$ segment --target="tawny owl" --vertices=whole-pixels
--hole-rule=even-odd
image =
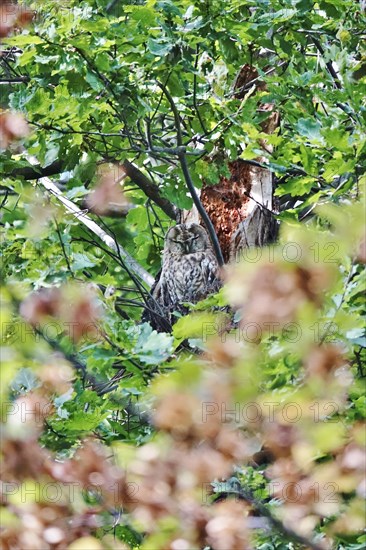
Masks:
[[[160,309],[160,313],[166,316],[170,323],[175,321],[171,316],[172,311],[187,312],[182,303],[187,302],[195,303],[220,289],[219,267],[206,230],[195,223],[190,224],[180,224],[173,227],[166,233],[163,255],[162,269],[157,283],[152,291],[152,295]]]

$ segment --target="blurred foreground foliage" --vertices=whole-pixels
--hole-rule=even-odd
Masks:
[[[141,297],[119,258],[104,247],[38,185],[13,175],[2,180],[2,260],[1,317],[2,525],[2,548],[93,550],[127,548],[186,550],[329,548],[353,550],[364,548],[365,446],[365,363],[364,302],[365,224],[364,45],[363,4],[358,2],[264,1],[157,2],[53,1],[1,5],[0,33],[16,61],[8,62],[7,76],[27,79],[18,87],[4,86],[0,124],[4,173],[30,167],[22,152],[35,155],[44,168],[62,160],[56,179],[65,196],[82,206],[94,187],[100,205],[107,201],[133,205],[124,219],[108,219],[108,229],[152,275],[158,271],[163,235],[171,220],[122,174],[124,194],[109,183],[108,174],[128,157],[155,182],[164,197],[182,209],[192,204],[176,162],[165,151],[173,147],[176,130],[170,109],[155,83],[163,81],[171,93],[184,123],[184,136],[195,185],[215,184],[226,169],[223,164],[238,157],[249,160],[264,154],[277,178],[277,195],[282,205],[280,239],[274,247],[247,250],[235,265],[226,266],[224,290],[177,321],[172,334],[157,333],[140,321]],[[254,64],[268,87],[259,98],[263,104],[273,102],[281,114],[281,131],[268,137],[260,128],[267,115],[258,110],[258,94],[235,98],[231,85],[243,63]],[[263,152],[263,138],[274,146],[274,153]],[[107,177],[96,169],[100,164],[107,166]]]

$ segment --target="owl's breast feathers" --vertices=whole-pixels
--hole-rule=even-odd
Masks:
[[[205,251],[182,255],[172,256],[164,263],[161,278],[162,285],[166,287],[162,292],[165,294],[164,290],[168,293],[168,299],[170,303],[191,302],[196,302],[204,298],[209,294],[217,291],[220,286],[217,261],[212,251],[206,250]],[[167,299],[162,300],[167,304]]]
[[[221,285],[219,274],[219,267],[214,253],[209,242],[209,238],[205,229],[196,224],[178,224],[170,229],[165,237],[165,243],[162,268],[159,278],[152,290],[152,297],[142,319],[148,320],[159,330],[167,330],[162,324],[162,320],[172,324],[176,319],[174,312],[186,314],[189,309],[183,304],[186,302],[195,303],[218,291]]]

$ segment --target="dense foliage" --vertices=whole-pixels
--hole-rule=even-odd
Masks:
[[[2,480],[2,542],[4,549],[72,549],[135,548],[180,550],[209,547],[215,550],[321,548],[356,550],[364,547],[365,448],[364,425],[366,410],[364,387],[366,344],[364,332],[365,236],[365,23],[364,3],[351,0],[287,0],[65,1],[45,0],[0,6],[0,35],[4,40],[0,60],[1,101],[0,128],[3,177],[1,185],[2,275],[2,419],[4,430]],[[276,246],[244,252],[241,263],[225,267],[225,288],[177,321],[171,333],[158,333],[140,320],[148,285],[141,273],[158,274],[164,234],[178,209],[191,209],[192,199],[187,186],[187,171],[196,188],[215,184],[227,173],[230,160],[255,161],[265,157],[275,176],[281,234]],[[55,193],[46,191],[42,176],[49,176],[63,197],[90,213],[98,227],[124,248],[111,247],[60,202]],[[240,92],[233,86],[244,64],[255,68],[265,86],[246,83]],[[262,131],[271,103],[280,114],[281,124],[271,135]],[[140,277],[128,258],[138,261]],[[132,162],[138,173],[128,172]]]

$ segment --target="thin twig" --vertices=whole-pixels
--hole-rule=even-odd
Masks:
[[[64,257],[69,271],[72,277],[74,277],[74,274],[71,268],[70,262],[66,252],[65,246],[63,242],[61,232],[56,218],[54,218],[55,225],[56,227],[56,231],[59,239],[63,254]]]
[[[347,278],[344,284],[344,289],[338,304],[335,311],[332,315],[333,319],[334,318],[336,314],[340,309],[342,306],[346,296],[348,290],[348,286],[352,279],[354,275],[354,268],[355,260],[353,259],[351,263],[351,264]],[[332,323],[329,323],[323,335],[320,340],[320,345],[324,343],[331,329]]]
[[[162,89],[171,107],[174,116],[177,135],[177,148],[179,148],[179,152],[178,156],[186,183],[194,203],[208,231],[217,259],[220,266],[224,266],[224,261],[220,245],[213,225],[208,215],[199,198],[190,175],[188,164],[186,158],[185,148],[183,147],[183,143],[180,117],[176,106],[172,96],[166,86],[160,82],[157,82],[158,86]]]
[[[325,64],[329,72],[333,79],[335,84],[338,89],[342,89],[342,86],[338,76],[333,66],[331,61],[326,61]],[[323,48],[318,39],[313,36],[310,37],[321,55],[324,57],[325,52]]]
[[[253,506],[261,515],[267,519],[273,528],[282,533],[289,539],[313,550],[324,550],[323,547],[303,536],[283,524],[280,520],[273,516],[271,512],[263,503],[258,500],[248,488],[245,489],[241,488],[237,491],[229,492],[219,494],[219,498],[228,498],[231,496],[244,500]]]
[[[106,8],[106,12],[109,13],[111,12],[114,7],[118,4],[119,0],[111,0],[107,6]]]
[[[26,83],[30,81],[30,78],[28,77],[17,77],[19,78],[7,79],[1,79],[0,81],[0,85],[8,85],[20,83]]]
[[[266,517],[273,527],[279,531],[283,533],[290,539],[299,543],[303,545],[307,548],[314,550],[323,550],[325,549],[313,542],[307,538],[297,533],[290,528],[286,527],[280,520],[273,516],[270,510],[261,502],[257,500],[251,492],[247,489],[240,489],[239,494],[241,496],[256,508],[257,511],[264,517]]]

